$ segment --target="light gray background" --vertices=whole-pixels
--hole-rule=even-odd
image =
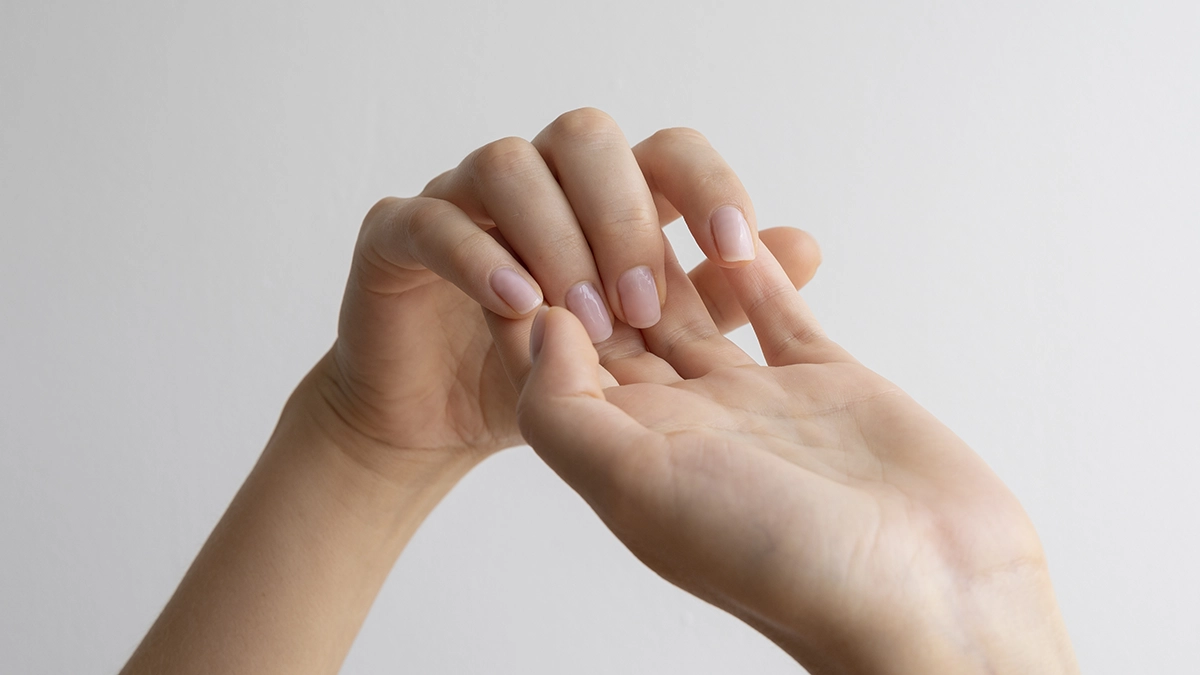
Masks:
[[[1085,673],[1197,672],[1199,419],[1200,7],[1196,2],[1086,2],[598,3],[2,2],[0,16],[0,671],[7,673],[105,673],[117,670],[152,621],[255,460],[289,391],[330,343],[357,226],[379,196],[411,194],[477,146],[506,135],[532,136],[563,111],[589,104],[611,112],[634,142],[665,126],[692,126],[707,134],[751,190],[762,226],[802,225],[822,243],[826,261],[806,295],[836,340],[909,391],[975,446],[1020,497],[1042,533],[1062,603]],[[527,448],[505,451],[473,472],[434,513],[400,560],[348,660],[346,673],[791,673],[799,670],[767,640],[645,571]]]

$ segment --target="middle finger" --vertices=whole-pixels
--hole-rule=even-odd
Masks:
[[[568,198],[590,247],[609,303],[618,319],[635,328],[648,328],[659,321],[666,292],[662,238],[655,202],[636,158],[620,128],[607,114],[592,108],[583,108],[563,114],[541,132],[533,141]]]
[[[493,223],[540,286],[550,304],[565,307],[577,316],[594,342],[601,342],[612,334],[612,316],[603,295],[601,279],[594,262],[588,242],[563,191],[537,149],[523,139],[512,137],[490,143],[472,153],[454,170],[438,177],[425,188],[422,194],[452,202],[478,223]]]

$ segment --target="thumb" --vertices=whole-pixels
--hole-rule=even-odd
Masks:
[[[532,364],[522,387],[522,395],[542,397],[586,397],[604,402],[605,398],[599,376],[599,357],[582,324],[567,309],[543,307],[535,317],[529,336],[529,350]]]
[[[624,411],[606,400],[596,350],[584,327],[572,313],[560,307],[540,310],[531,331],[530,344],[533,363],[522,389],[518,406],[518,423],[525,439],[551,468],[576,490],[602,515],[613,498],[625,500],[645,484],[647,462],[662,460],[664,453],[651,451],[665,446],[663,437],[647,429]]]

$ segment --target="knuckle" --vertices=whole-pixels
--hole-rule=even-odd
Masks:
[[[696,344],[708,342],[721,337],[710,315],[694,317],[680,325],[672,328],[661,339],[664,353],[659,355],[670,363],[673,359],[693,348]]]
[[[583,142],[592,142],[609,140],[620,133],[619,128],[613,118],[606,113],[596,108],[585,107],[562,114],[552,123],[551,128],[554,135],[566,141]]]
[[[815,345],[824,344],[827,340],[827,336],[820,328],[812,325],[795,325],[776,342],[774,352],[781,354],[797,354],[796,358],[807,352]]]
[[[450,169],[436,176],[427,183],[419,195],[425,196],[434,194],[442,189],[449,181],[453,174],[454,170]]]
[[[377,247],[381,238],[386,238],[396,227],[398,223],[402,222],[403,212],[407,205],[408,199],[392,197],[384,197],[375,203],[369,210],[365,216],[359,230],[355,245],[356,258],[366,254],[371,254]]]
[[[535,162],[541,162],[539,153],[527,140],[517,137],[507,137],[492,142],[482,147],[476,152],[472,162],[472,168],[475,174],[484,179],[490,179],[509,176],[527,171],[536,166]]]
[[[490,259],[487,252],[495,243],[490,236],[479,229],[469,235],[455,241],[446,253],[446,259],[454,269],[466,272],[479,265],[481,261]]]
[[[778,304],[781,297],[790,295],[796,292],[790,282],[786,284],[779,284],[771,283],[760,288],[757,297],[745,306],[745,311],[748,316],[753,316],[761,310]]]
[[[566,228],[560,230],[550,230],[539,233],[538,237],[539,247],[544,253],[533,255],[528,261],[531,270],[549,262],[551,256],[558,256],[565,257],[590,255],[589,242],[578,229]]]
[[[414,245],[418,245],[427,240],[428,236],[440,225],[444,218],[449,216],[454,207],[450,204],[439,199],[427,198],[413,198],[405,206],[405,229],[408,240]]]
[[[613,226],[613,231],[619,238],[624,239],[649,234],[659,236],[658,216],[657,211],[652,204],[637,204],[610,208],[604,215],[603,222]]]
[[[667,145],[678,144],[699,144],[709,146],[710,144],[707,138],[700,132],[694,129],[687,127],[672,127],[659,130],[651,137],[655,142]]]
[[[387,196],[381,199],[374,204],[368,211],[363,220],[362,227],[364,230],[373,224],[387,220],[394,215],[398,208],[402,205],[404,200],[396,197]]]

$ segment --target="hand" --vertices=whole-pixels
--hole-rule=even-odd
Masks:
[[[460,167],[437,178],[417,198],[381,200],[365,219],[346,291],[337,343],[296,389],[258,462],[168,604],[124,669],[124,673],[279,673],[323,675],[337,672],[384,579],[416,529],[457,480],[488,452],[520,442],[515,415],[516,395],[501,365],[479,305],[513,319],[531,314],[543,299],[576,310],[606,348],[628,347],[634,325],[648,328],[659,320],[666,283],[661,225],[684,215],[705,252],[722,265],[743,265],[756,241],[752,208],[737,178],[698,133],[682,130],[662,131],[631,150],[610,118],[585,109],[561,117],[530,144],[515,138],[498,141],[471,154]],[[716,264],[707,261],[691,274],[705,298],[705,325],[715,331],[747,320]],[[816,246],[801,231],[763,231],[763,239],[786,250],[797,285],[811,277],[817,262]],[[747,224],[726,220],[736,228],[710,227],[710,215],[730,215],[729,207],[745,213]]]
[[[663,130],[631,149],[617,125],[599,110],[583,109],[560,116],[531,142],[507,137],[468,154],[458,167],[435,178],[417,198],[380,200],[364,219],[345,295],[336,343],[302,388],[318,391],[316,416],[367,465],[386,469],[393,450],[404,449],[435,457],[466,456],[473,462],[500,448],[522,443],[515,419],[516,393],[502,369],[478,306],[508,318],[528,317],[543,302],[572,309],[584,322],[593,340],[606,340],[614,324],[648,327],[657,321],[665,292],[661,226],[683,215],[709,259],[690,274],[719,330],[727,331],[746,322],[717,265],[743,265],[757,239],[753,208],[738,178],[700,134],[684,129]],[[797,287],[813,276],[820,255],[812,239],[799,230],[783,228],[761,233],[782,255]],[[721,206],[732,206],[746,215],[743,232],[714,231],[710,219]]]
[[[520,393],[519,422],[526,439],[560,476],[575,488],[633,553],[666,579],[746,620],[816,673],[1075,672],[1074,658],[1056,606],[1037,534],[1013,495],[966,444],[890,382],[864,367],[826,337],[768,250],[761,247],[754,263],[724,272],[758,336],[769,367],[762,367],[713,329],[690,282],[668,254],[667,280],[670,303],[659,323],[635,336],[645,349],[593,349],[579,323],[567,313],[552,309],[539,314],[527,343],[528,322],[491,317],[491,326]]]

